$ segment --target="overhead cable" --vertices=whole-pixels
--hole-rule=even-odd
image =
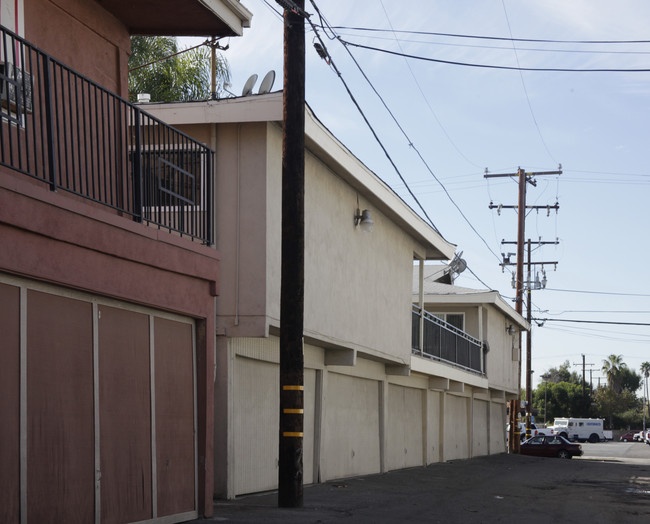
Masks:
[[[318,39],[323,51],[329,56],[329,64],[336,73],[347,92],[351,100],[359,112],[373,136],[397,174],[411,196],[417,204],[433,229],[440,234],[441,234],[424,208],[409,186],[402,174],[384,145],[356,99],[352,93],[347,83],[343,78],[327,50],[325,43],[320,36],[316,25],[310,19],[306,19],[312,28],[317,39]],[[320,17],[319,9],[312,0],[310,1]]]
[[[438,183],[452,203],[470,227],[483,242],[489,251],[494,255],[497,260],[501,261],[501,257],[496,253],[492,249],[486,241],[469,220],[454,200],[444,185],[435,174],[418,149],[414,144],[391,110],[386,103],[384,99],[370,80],[363,69],[346,45],[343,46],[366,81],[376,95],[403,135],[411,148],[414,150],[430,174]],[[474,275],[486,288],[491,289],[475,275]],[[312,0],[312,4],[320,16],[318,8]],[[407,186],[408,191],[413,195],[411,189]],[[317,28],[313,27],[316,34],[318,35]],[[320,44],[324,45],[322,39]],[[339,72],[339,77],[342,78]]]
[[[650,69],[646,68],[637,69],[631,68],[591,68],[587,69],[569,68],[536,68],[495,65],[493,64],[482,64],[463,62],[445,60],[415,55],[369,46],[340,39],[342,43],[359,48],[413,59],[417,60],[450,65],[469,67],[503,70],[541,72],[574,72],[578,73],[587,72],[629,73],[640,72],[650,72]]]
[[[650,40],[568,40],[546,39],[534,39],[522,38],[502,37],[446,33],[436,32],[414,31],[359,27],[339,26],[329,26],[333,29],[337,29],[372,32],[389,32],[433,36],[439,36],[459,38],[493,40],[523,42],[548,43],[594,44],[649,44]]]

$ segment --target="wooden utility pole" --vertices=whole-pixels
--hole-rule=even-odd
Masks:
[[[303,443],[304,385],[303,329],[304,311],[304,201],[305,55],[304,0],[296,0],[292,2],[279,2],[284,8],[284,81],[283,114],[284,127],[282,159],[282,214],[280,344],[280,410],[279,443],[278,507],[303,507]]]
[[[518,218],[516,275],[516,311],[522,316],[523,308],[524,275],[523,270],[524,263],[525,227],[526,209],[531,208],[559,209],[557,202],[554,206],[526,206],[526,187],[528,183],[536,187],[536,182],[533,177],[544,175],[559,175],[563,171],[526,173],[524,169],[519,168],[516,174],[487,174],[487,168],[484,178],[501,178],[506,177],[511,178],[518,177],[518,206],[506,206],[490,204],[490,209],[497,208],[513,208],[517,210]],[[531,427],[532,371],[531,367],[532,359],[531,353],[532,335],[530,327],[527,334],[526,383],[526,438],[531,437]],[[511,402],[511,421],[509,439],[509,452],[519,453],[519,429],[516,423],[516,417],[521,406],[518,399]],[[521,358],[522,336],[520,331],[519,336],[519,377],[518,384],[521,389]],[[531,320],[530,303],[530,284],[529,282],[528,298],[529,302],[527,318],[530,325]],[[530,265],[530,240],[529,242],[529,269]],[[512,264],[504,260],[503,266]]]
[[[532,434],[531,429],[532,401],[532,327],[526,332],[526,345],[527,349],[526,356],[526,439],[530,438]],[[528,243],[528,266],[527,277],[528,285],[526,286],[527,294],[527,321],[530,327],[532,320],[531,272],[531,242],[529,238]]]

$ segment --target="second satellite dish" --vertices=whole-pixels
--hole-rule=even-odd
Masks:
[[[265,94],[270,92],[272,88],[275,78],[275,70],[270,70],[265,76],[262,81],[259,88],[258,94]]]
[[[244,87],[242,91],[242,96],[248,96],[252,94],[253,88],[257,80],[258,76],[257,74],[252,74],[249,78],[245,84]]]

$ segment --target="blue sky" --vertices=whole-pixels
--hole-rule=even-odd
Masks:
[[[534,250],[532,260],[557,261],[557,268],[546,266],[547,289],[533,292],[533,318],[648,323],[650,319],[650,284],[647,277],[648,245],[646,229],[650,223],[650,72],[535,72],[471,67],[410,59],[347,45],[349,50],[400,123],[417,151],[409,143],[366,82],[343,44],[320,31],[331,57],[420,203],[445,238],[457,245],[477,279],[468,270],[456,280],[459,286],[497,289],[506,298],[514,297],[510,273],[499,266],[500,252],[515,251],[514,246],[501,246],[502,239],[516,241],[517,218],[514,210],[491,211],[488,204],[516,205],[518,185],[509,178],[485,180],[484,173],[515,173],[520,166],[529,172],[564,170],[561,176],[537,177],[537,187],[528,186],[528,205],[560,205],[559,212],[530,211],[526,224],[526,238],[560,242]],[[330,26],[379,28],[394,31],[372,33],[340,28],[334,30],[338,37],[353,43],[445,61],[527,68],[578,69],[650,69],[650,43],[590,44],[508,41],[420,35],[396,31],[415,31],[522,39],[578,41],[649,40],[650,3],[642,0],[613,2],[601,0],[472,0],[375,1],[321,0],[317,4]],[[583,353],[596,385],[602,362],[610,354],[619,354],[637,372],[642,361],[650,361],[650,327],[548,321],[541,327],[534,325],[532,342],[534,382],[548,369],[566,361],[581,365]],[[381,151],[348,96],[336,73],[313,51],[314,32],[307,31],[306,99],[317,116],[352,152],[422,214]],[[232,91],[239,95],[249,75],[277,71],[275,90],[282,89],[283,27],[275,1],[242,0],[255,17],[243,37],[230,39],[230,48],[224,52],[232,70]],[[435,179],[416,153],[421,152]],[[306,12],[316,13],[307,0]]]

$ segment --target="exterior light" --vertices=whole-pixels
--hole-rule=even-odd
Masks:
[[[511,324],[506,326],[506,330],[509,335],[513,336],[516,332],[515,327]]]
[[[364,232],[372,232],[374,224],[374,221],[372,220],[370,210],[366,209],[361,211],[357,209],[354,219],[355,227],[360,225],[360,229]]]

